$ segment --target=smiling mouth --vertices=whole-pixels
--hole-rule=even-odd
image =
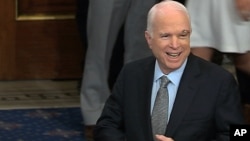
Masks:
[[[172,57],[176,57],[180,56],[181,53],[180,52],[178,53],[166,53],[167,55]]]

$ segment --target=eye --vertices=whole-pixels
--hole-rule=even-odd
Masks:
[[[164,34],[160,34],[160,38],[167,38],[171,35],[166,33]]]
[[[188,38],[188,37],[190,33],[189,31],[185,30],[180,34],[179,33],[179,37],[183,39]]]
[[[183,38],[187,38],[188,36],[188,34],[182,34],[178,37]]]

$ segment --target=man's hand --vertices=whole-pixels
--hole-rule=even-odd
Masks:
[[[175,141],[171,138],[169,138],[165,136],[161,135],[156,135],[156,139],[160,141]]]

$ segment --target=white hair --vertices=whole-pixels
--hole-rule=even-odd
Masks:
[[[161,3],[156,4],[149,10],[147,20],[147,30],[151,35],[152,37],[153,24],[154,18],[156,13],[162,11],[162,9],[173,9],[182,11],[186,14],[188,18],[190,23],[190,20],[188,12],[185,6],[182,4],[178,2],[170,0],[164,0],[160,2]]]

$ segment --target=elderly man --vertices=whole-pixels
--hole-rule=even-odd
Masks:
[[[124,66],[117,80],[112,93],[106,102],[102,114],[98,120],[94,132],[94,137],[95,141],[174,141],[209,141],[213,140],[222,141],[229,141],[229,129],[231,124],[244,124],[244,119],[242,115],[239,93],[236,81],[231,73],[216,65],[190,54],[190,44],[191,26],[189,17],[186,8],[181,4],[175,1],[165,0],[153,6],[148,14],[147,30],[145,35],[149,48],[152,50],[153,56],[130,63]]]

